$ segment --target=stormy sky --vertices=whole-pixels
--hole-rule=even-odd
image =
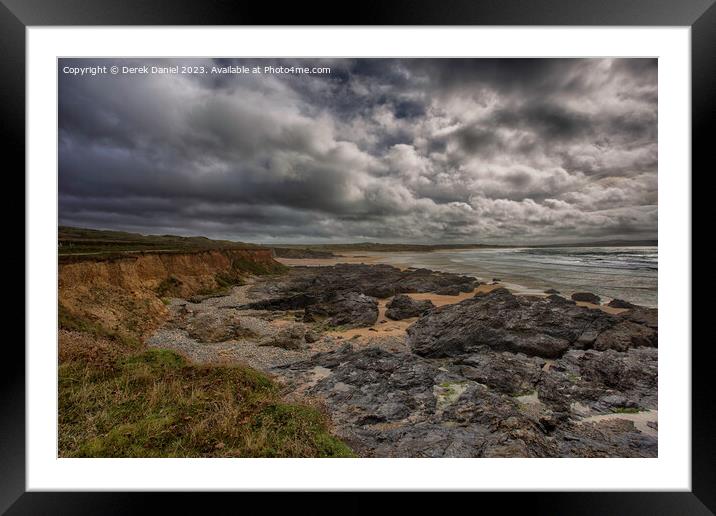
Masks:
[[[494,243],[509,244],[657,238],[657,63],[655,59],[463,59],[111,60],[63,59],[59,63],[59,224],[145,233],[195,235],[265,243],[336,242]],[[228,74],[72,75],[61,72],[66,66],[121,66],[287,66],[330,67],[330,74]]]

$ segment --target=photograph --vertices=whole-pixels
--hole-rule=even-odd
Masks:
[[[57,57],[57,457],[224,458],[658,458],[658,57],[604,57],[597,58],[297,57],[91,57]]]

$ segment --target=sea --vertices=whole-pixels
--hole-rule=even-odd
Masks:
[[[605,303],[616,297],[643,306],[657,307],[658,252],[656,247],[551,247],[547,248],[516,248],[449,250],[413,253],[409,252],[393,253],[380,256],[376,261],[402,267],[426,268],[439,271],[459,273],[474,276],[484,282],[498,280],[508,288],[518,293],[529,294],[540,294],[549,289],[558,290],[565,298],[576,292],[591,292],[600,296]]]

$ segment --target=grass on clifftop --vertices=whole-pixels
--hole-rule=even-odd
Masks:
[[[213,365],[203,366],[188,364],[183,357],[169,350],[137,351],[133,345],[114,335],[91,329],[89,333],[79,329],[75,320],[72,331],[60,335],[59,398],[59,454],[63,457],[352,457],[352,451],[329,432],[327,418],[323,412],[311,406],[282,402],[277,386],[266,376],[251,368],[231,365]]]
[[[62,226],[58,226],[58,251],[60,256],[91,254],[89,255],[109,255],[130,252],[175,251],[191,251],[215,249],[235,249],[258,248],[262,247],[255,244],[222,240],[215,240],[204,237],[185,237],[173,235],[145,235],[119,231],[99,230]]]

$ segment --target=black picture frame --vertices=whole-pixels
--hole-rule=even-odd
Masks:
[[[292,2],[281,6],[258,2],[131,0],[0,0],[0,107],[6,134],[3,144],[5,161],[25,165],[25,29],[34,26],[113,25],[350,25],[482,25],[691,26],[692,120],[692,170],[705,174],[714,167],[709,161],[716,109],[716,0],[530,0],[516,0],[364,1],[340,15],[336,5]],[[692,492],[592,493],[485,493],[480,496],[499,502],[501,510],[525,505],[535,514],[709,514],[716,512],[715,422],[708,340],[692,345]],[[159,500],[164,512],[186,512],[202,502],[179,493],[156,494],[25,492],[25,377],[24,354],[17,342],[6,342],[0,401],[0,514],[128,514]],[[371,497],[354,495],[342,503],[341,512],[366,512],[376,506]],[[335,506],[302,502],[298,504],[313,513],[326,509],[335,512]],[[245,507],[253,505],[255,495],[239,494]],[[221,494],[224,500],[233,494]],[[17,257],[14,266],[21,268]]]

